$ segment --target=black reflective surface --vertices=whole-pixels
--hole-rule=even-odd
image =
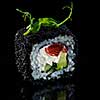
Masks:
[[[80,73],[80,68],[77,69],[76,67],[76,71],[73,73],[73,77],[63,78],[62,78],[58,80],[57,79],[48,81],[38,80],[39,81],[29,80],[22,80],[20,76],[21,75],[17,76],[16,83],[16,88],[15,86],[16,90],[16,96],[14,96],[14,99],[17,100],[81,100],[80,97],[80,75],[79,77]]]
[[[79,93],[80,91],[79,92],[80,88],[81,87],[78,87],[74,84],[66,81],[66,80],[62,82],[61,83],[61,79],[60,81],[56,81],[50,84],[45,84],[44,82],[45,86],[42,84],[41,86],[41,83],[40,83],[33,85],[33,83],[28,81],[25,81],[17,83],[16,86],[17,87],[16,90],[16,100],[80,100],[79,95],[78,91]]]

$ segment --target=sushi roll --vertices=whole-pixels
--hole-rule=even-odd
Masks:
[[[34,23],[35,18],[33,16],[33,19],[31,15],[29,12],[22,12],[22,11],[18,9],[16,10],[20,12],[23,14],[27,17],[29,17],[30,22],[29,26],[18,31],[15,36],[15,47],[16,63],[18,70],[18,72],[22,73],[22,77],[23,75],[24,79],[41,80],[45,80],[60,79],[61,77],[65,77],[72,76],[72,72],[74,71],[75,67],[75,57],[77,56],[76,51],[76,42],[75,37],[72,33],[67,27],[67,26],[63,24],[70,18],[72,14],[73,4],[74,3],[71,3],[71,7],[65,6],[67,7],[71,10],[70,11],[69,15],[65,20],[60,23],[56,23],[58,22],[52,18],[40,18]]]
[[[18,71],[19,72],[21,73],[24,78],[25,79],[29,79],[38,80],[42,79],[43,80],[51,80],[56,78],[57,79],[61,78],[62,76],[65,77],[66,77],[65,73],[70,73],[70,77],[71,76],[73,71],[74,71],[75,67],[75,61],[76,53],[75,48],[76,44],[75,37],[72,33],[66,26],[67,25],[64,25],[58,28],[54,28],[42,27],[40,30],[40,31],[33,35],[34,34],[30,34],[26,36],[23,35],[23,34],[26,30],[25,28],[18,31],[16,35],[15,36],[15,47],[16,63]]]
[[[54,36],[50,39],[47,39],[42,42],[38,43],[36,43],[33,47],[32,45],[32,50],[30,56],[31,65],[32,71],[33,69],[32,75],[34,79],[38,79],[42,78],[45,79],[58,78],[56,79],[60,78],[60,75],[63,75],[64,72],[69,72],[74,70],[74,62],[73,60],[75,56],[74,49],[75,42],[72,36],[67,34],[63,35],[62,35],[58,33],[59,35],[55,37]]]

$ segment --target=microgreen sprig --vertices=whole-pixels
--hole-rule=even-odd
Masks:
[[[27,18],[28,18],[30,22],[28,26],[26,27],[27,31],[22,35],[26,35],[25,36],[29,34],[30,33],[35,33],[39,31],[41,27],[42,26],[53,27],[57,28],[61,26],[63,24],[68,20],[71,19],[73,7],[73,3],[71,1],[71,7],[69,6],[65,6],[61,9],[69,8],[70,12],[67,18],[61,22],[60,23],[56,23],[58,22],[54,19],[52,18],[40,18],[35,22],[34,23],[35,18],[33,17],[32,16],[29,12],[24,12],[18,9],[16,9],[17,11],[23,14],[24,20],[25,22]]]

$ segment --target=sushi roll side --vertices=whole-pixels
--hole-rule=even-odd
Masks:
[[[70,73],[70,77],[72,74],[71,74],[75,68],[75,62],[74,60],[76,56],[75,46],[76,44],[75,37],[72,33],[66,26],[67,25],[64,25],[59,28],[55,28],[42,27],[40,31],[35,34],[30,33],[29,35],[25,36],[22,34],[27,30],[24,28],[22,29],[17,32],[15,36],[15,47],[16,63],[18,70],[18,72],[20,72],[24,78],[24,79],[35,80],[41,80],[39,79],[45,80],[49,80],[57,78],[57,79],[61,78],[61,76],[65,77],[67,76],[63,74],[66,73]],[[63,51],[63,55],[61,59],[61,54],[64,48],[65,52],[66,50],[65,54]],[[49,51],[47,52],[46,53],[46,48]],[[53,47],[55,43],[56,45],[57,46]],[[60,49],[59,51],[59,47],[63,47]],[[57,65],[59,65],[59,68],[57,68]],[[49,70],[48,73],[47,71],[46,73],[47,69]],[[53,50],[58,50],[57,52]],[[60,60],[60,62],[62,63],[58,64]],[[45,67],[43,66],[48,65]],[[57,54],[56,55],[56,56],[53,55]],[[51,46],[52,48],[49,47]],[[58,49],[57,47],[58,45]],[[46,70],[44,70],[45,68]],[[49,48],[51,49],[48,49]],[[56,54],[53,54],[54,53]]]

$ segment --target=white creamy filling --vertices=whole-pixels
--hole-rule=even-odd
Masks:
[[[53,62],[58,63],[59,60],[61,55],[61,51],[58,56],[51,56],[45,52],[45,48],[49,46],[44,46],[46,47],[41,48],[38,54],[37,58],[39,63],[41,63],[41,65],[44,65],[40,67],[42,68],[40,69],[44,70],[44,67],[47,63],[48,64],[52,66],[52,64]]]

